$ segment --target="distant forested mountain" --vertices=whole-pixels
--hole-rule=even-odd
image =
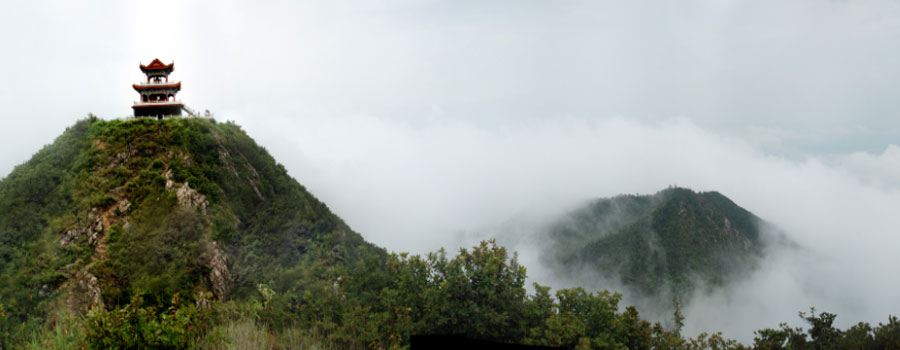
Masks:
[[[666,296],[684,296],[699,289],[708,290],[725,284],[753,270],[765,255],[767,244],[782,244],[786,241],[772,226],[718,192],[696,192],[683,188],[669,188],[652,195],[627,195],[595,200],[559,219],[548,228],[545,233],[550,242],[544,258],[559,274],[595,273],[597,277],[618,279],[630,292],[650,297]]]

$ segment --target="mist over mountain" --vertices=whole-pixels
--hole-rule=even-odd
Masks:
[[[563,209],[546,213],[523,212],[480,235],[495,237],[519,252],[535,278],[557,287],[578,285],[593,289],[608,289],[623,293],[626,302],[664,318],[672,316],[674,297],[683,303],[689,301],[695,293],[705,294],[747,277],[758,267],[772,248],[794,246],[782,232],[716,191],[696,192],[686,188],[670,186],[653,194],[626,194],[578,202]]]
[[[542,259],[553,273],[576,283],[581,279],[595,278],[611,281],[623,288],[622,292],[644,304],[671,305],[672,297],[685,301],[694,293],[707,293],[738,280],[747,278],[759,265],[774,244],[780,248],[789,245],[786,237],[772,226],[717,192],[696,192],[683,188],[672,187],[650,195],[623,195],[595,200],[563,216],[548,226],[542,234],[548,243]],[[585,285],[594,283],[584,280]]]

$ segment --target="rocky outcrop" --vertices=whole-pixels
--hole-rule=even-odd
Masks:
[[[83,235],[87,237],[89,244],[93,246],[97,244],[101,235],[108,227],[107,212],[103,212],[97,207],[91,209],[87,216],[86,221],[77,224],[63,232],[60,241],[60,245],[65,246],[73,242]],[[127,209],[131,203],[123,206]]]
[[[163,175],[166,181],[165,185],[165,189],[168,191],[172,191],[175,186],[175,182],[173,177],[173,173],[172,169],[167,169],[164,173]]]
[[[165,189],[168,191],[173,191],[177,186],[176,195],[176,202],[178,206],[193,209],[199,209],[205,216],[207,213],[208,202],[205,196],[196,190],[191,188],[187,182],[178,187],[173,177],[173,171],[169,169],[164,172],[163,176],[165,179]]]
[[[138,148],[133,145],[129,144],[111,157],[109,161],[104,168],[104,171],[109,171],[118,167],[126,165],[131,159],[139,153]],[[95,146],[100,149],[104,149],[107,144],[98,140],[95,140]]]
[[[203,265],[208,267],[210,271],[208,275],[208,279],[214,294],[220,300],[225,300],[229,294],[231,277],[227,265],[226,255],[222,250],[217,243],[213,241],[205,244],[203,248],[203,252],[200,257],[200,260]]]
[[[83,312],[95,307],[103,308],[105,306],[98,279],[95,275],[86,271],[82,271],[75,275],[73,279],[68,282],[62,287],[69,290],[66,296],[66,304],[69,309],[74,312]]]
[[[65,246],[75,241],[80,234],[82,233],[79,229],[75,228],[71,229],[69,229],[64,232],[61,237],[59,242],[60,246]]]
[[[751,251],[753,245],[751,241],[743,234],[734,228],[730,220],[726,216],[723,221],[722,236],[728,239],[729,248],[735,249],[739,249],[747,252]]]
[[[199,209],[205,215],[207,212],[208,203],[205,196],[190,187],[188,183],[184,183],[176,192],[176,199],[177,205],[188,208]]]
[[[219,144],[218,152],[220,163],[233,175],[238,178],[241,178],[232,160],[232,157],[229,151],[225,148],[222,137],[216,133],[213,134]],[[251,173],[252,177],[247,177],[246,179],[260,200],[266,200],[259,189],[257,184],[261,182],[260,176],[255,168],[251,165],[247,159],[242,153],[238,152],[243,162],[243,164]]]
[[[261,183],[261,179],[256,169],[251,165],[247,159],[242,153],[238,152],[240,156],[243,161],[244,165],[250,172],[252,178],[248,177],[247,180],[250,185],[253,189],[260,200],[265,200],[265,198],[260,191],[257,185],[259,183]]]
[[[117,204],[115,208],[117,211],[115,214],[118,216],[122,216],[126,214],[130,211],[131,205],[132,203],[127,199],[121,199]]]

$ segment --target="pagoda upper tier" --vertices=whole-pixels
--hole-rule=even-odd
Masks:
[[[147,65],[140,64],[140,67],[143,73],[145,73],[148,77],[167,76],[174,70],[174,62],[169,64],[165,64],[157,58],[152,61]]]

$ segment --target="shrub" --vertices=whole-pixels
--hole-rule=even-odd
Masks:
[[[155,307],[143,305],[143,297],[138,295],[133,298],[131,303],[121,308],[109,311],[98,308],[93,309],[87,314],[85,322],[85,334],[88,347],[92,349],[187,349],[200,340],[212,324],[212,315],[208,309],[200,309],[191,305],[179,305],[178,294],[173,298],[172,306],[164,311],[158,311]]]

